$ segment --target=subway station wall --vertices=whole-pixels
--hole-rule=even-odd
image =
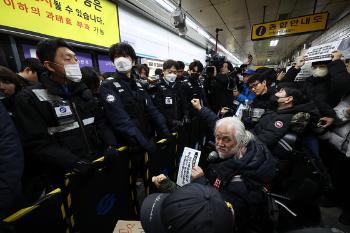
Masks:
[[[204,65],[206,54],[206,50],[168,30],[143,17],[132,12],[126,8],[119,6],[119,22],[121,41],[127,42],[133,46],[138,56],[143,57],[165,60],[168,59],[181,60],[189,64],[193,59],[200,60]]]

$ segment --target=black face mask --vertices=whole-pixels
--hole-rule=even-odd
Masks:
[[[194,79],[198,79],[199,78],[199,74],[197,73],[192,73],[190,77]]]

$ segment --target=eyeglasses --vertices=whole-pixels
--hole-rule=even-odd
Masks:
[[[252,90],[257,88],[257,86],[262,82],[257,82],[251,85],[249,85],[249,88]]]

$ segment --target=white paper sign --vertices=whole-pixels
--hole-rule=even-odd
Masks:
[[[118,221],[114,229],[113,233],[145,233],[145,231],[143,229],[140,221],[134,221],[118,220]]]
[[[335,50],[337,50],[339,46],[342,41],[341,40],[337,40],[339,41],[336,41],[315,46],[309,48],[305,55],[305,61],[306,63],[310,63],[318,61],[331,60],[331,53]]]
[[[190,183],[191,179],[191,174],[192,168],[198,165],[201,153],[202,152],[188,147],[185,147],[182,155],[178,172],[177,181],[177,185],[182,186],[186,185],[186,184]]]

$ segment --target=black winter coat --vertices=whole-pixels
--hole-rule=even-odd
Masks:
[[[276,87],[274,86],[270,86],[272,87],[269,87],[266,93],[262,95],[258,96],[255,97],[251,105],[252,108],[258,108],[267,110],[268,109],[276,109],[276,101],[274,98],[274,96],[276,92]]]
[[[33,86],[27,87],[17,94],[13,108],[16,124],[18,128],[25,152],[27,161],[31,163],[32,168],[37,171],[44,170],[48,171],[52,169],[60,173],[69,171],[78,160],[82,158],[93,160],[101,153],[101,142],[97,134],[97,128],[100,123],[95,118],[95,114],[98,109],[98,105],[91,92],[83,82],[72,83],[66,92],[61,85],[55,82],[45,73],[41,77],[41,82]]]
[[[233,108],[233,104],[234,98],[232,89],[235,85],[237,89],[238,81],[234,78],[236,77],[230,77],[227,75],[218,74],[215,78],[215,85],[214,87],[215,99],[212,101],[214,105],[213,108],[214,111],[217,112],[223,107],[226,107]]]
[[[0,178],[0,218],[5,217],[11,212],[14,205],[14,199],[20,192],[24,160],[23,159],[23,153],[22,148],[17,131],[4,106],[0,102]]]
[[[317,124],[319,117],[319,113],[314,103],[308,102],[309,103],[301,104],[297,105],[290,108],[279,110],[273,111],[269,110],[262,115],[262,116],[252,131],[257,137],[261,141],[271,149],[275,145],[276,145],[283,136],[289,132],[290,128],[291,121],[293,116],[294,115],[300,112],[310,113],[311,117],[311,124]]]
[[[251,227],[256,230],[262,225],[263,219],[266,215],[265,210],[266,206],[266,196],[262,190],[265,184],[269,183],[274,177],[276,169],[276,162],[271,154],[264,144],[256,140],[251,140],[247,146],[247,151],[241,159],[237,159],[233,157],[226,160],[221,160],[218,162],[208,165],[207,169],[204,170],[205,177],[202,177],[195,181],[203,184],[212,185],[219,190],[225,201],[230,202],[233,206],[235,211],[235,215],[237,232],[249,232]],[[263,232],[260,228],[260,232]]]
[[[322,117],[328,117],[335,118],[336,116],[335,112],[332,107],[332,102],[334,102],[330,93],[332,83],[330,73],[324,77],[316,77],[310,76],[304,81],[298,82],[294,82],[295,87],[301,90],[306,95],[308,99],[314,101]],[[293,82],[296,75],[299,73],[300,69],[296,69],[292,66],[288,71],[285,77],[280,83],[289,82]]]
[[[192,107],[191,100],[195,98],[199,99],[202,103],[202,105],[207,106],[208,106],[208,104],[204,88],[202,84],[199,79],[200,78],[189,77],[188,80],[184,80],[184,89],[183,91],[184,95],[184,99],[186,106],[186,108],[189,113],[189,117],[192,118],[196,115],[195,111]]]
[[[275,175],[276,171],[276,161],[265,145],[258,140],[253,139],[248,143],[246,152],[242,158],[238,159],[234,157],[224,160],[220,160],[213,164],[209,164],[205,171],[205,177],[198,178],[197,182],[214,185],[220,192],[225,200],[232,203],[235,210],[238,227],[238,232],[249,232],[248,228],[259,225],[259,222],[264,214],[265,197],[262,191],[263,186],[271,181]],[[212,131],[214,131],[215,124],[218,119],[217,115],[213,113],[210,109],[203,107],[198,113],[201,120],[205,122]]]
[[[171,86],[167,83],[162,78],[160,83],[157,83],[151,96],[154,104],[167,121],[167,126],[168,124],[169,129],[175,129],[181,125],[185,115],[188,114],[185,101],[184,94],[182,90],[183,84],[182,82],[176,82]]]
[[[102,83],[100,90],[100,98],[104,108],[108,123],[118,138],[134,145],[140,146],[147,151],[152,150],[152,146],[149,142],[149,139],[154,136],[154,133],[151,126],[153,126],[157,129],[157,133],[162,136],[170,134],[164,117],[157,109],[154,105],[150,97],[142,85],[133,79],[131,79],[120,73],[116,73],[114,77],[106,80]]]

